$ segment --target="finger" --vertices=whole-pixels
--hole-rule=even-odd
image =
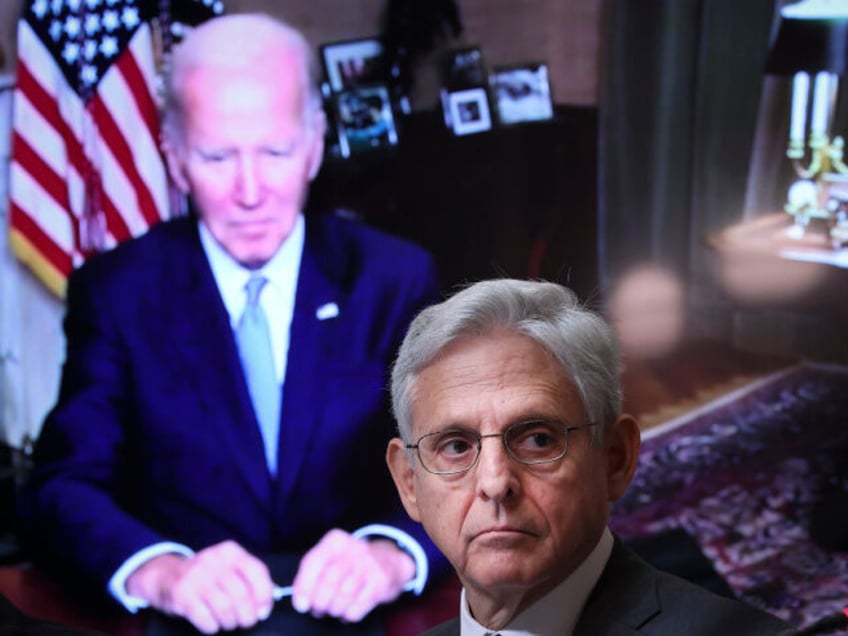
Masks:
[[[248,627],[255,625],[257,621],[267,618],[272,610],[273,600],[272,596],[273,586],[267,566],[237,543],[232,541],[226,541],[201,551],[198,556],[202,569],[194,574],[202,576],[205,581],[215,581],[228,598],[237,626]]]
[[[221,593],[226,597],[227,609],[227,618],[232,617],[234,623],[230,629],[234,627],[252,627],[259,620],[259,605],[255,599],[246,579],[236,570],[221,579],[218,583]]]
[[[336,617],[347,622],[359,622],[378,605],[385,600],[385,594],[386,586],[377,581],[371,580],[365,580],[362,585],[357,588],[357,593],[355,597]]]
[[[239,599],[242,620],[252,620],[251,625],[257,621],[266,619],[271,613],[274,601],[273,596],[274,585],[267,567],[262,561],[246,553],[235,565],[235,569],[239,582],[239,591],[244,593],[244,598]]]
[[[270,606],[273,602],[273,592],[274,584],[268,568],[265,563],[249,554],[248,557],[239,563],[238,569],[240,574],[251,594],[258,604]]]
[[[356,600],[361,593],[364,586],[364,582],[358,573],[349,575],[342,580],[339,585],[327,608],[327,613],[332,616],[339,618],[344,618],[348,609]]]
[[[175,587],[175,596],[178,603],[186,608],[186,615],[192,622],[199,621],[208,629],[218,630],[222,628],[231,629],[236,625],[236,612],[229,595],[227,578],[234,576],[222,558],[223,552],[215,547],[200,552],[187,562],[187,566],[181,579]],[[207,614],[211,618],[212,624],[207,619]]]
[[[199,631],[205,634],[212,634],[218,632],[222,627],[221,623],[214,607],[214,602],[210,602],[208,593],[195,592],[189,596],[185,596],[174,599],[173,614],[184,618],[192,624]]]
[[[355,622],[360,620],[378,605],[396,597],[398,593],[389,576],[375,562],[364,559],[357,562],[358,568],[341,581],[337,589],[337,594],[328,610],[329,614],[344,621]]]
[[[242,624],[253,625],[258,619],[258,613],[246,583],[238,569],[239,560],[250,556],[234,542],[226,542],[206,549],[197,554],[189,563],[185,574],[178,587],[182,598],[194,604],[195,600],[205,605],[208,612],[217,624],[217,629],[232,629]]]
[[[186,613],[179,613],[199,631],[204,634],[214,634],[220,630],[220,626],[210,610],[203,602],[192,603],[192,606]]]
[[[318,576],[312,596],[312,614],[330,614],[336,616],[353,601],[369,572],[373,571],[373,565],[366,543],[349,535],[343,535],[333,546],[333,552],[327,552],[324,566]]]
[[[311,597],[310,608],[313,615],[320,616],[326,614],[330,609],[334,601],[348,603],[349,599],[342,599],[343,593],[343,582],[351,578],[353,573],[346,568],[344,562],[334,561],[322,570],[317,580]]]
[[[350,607],[357,604],[363,594],[373,597],[374,593],[369,590],[385,590],[389,584],[388,578],[371,556],[366,543],[357,540],[356,550],[352,547],[341,557],[332,564],[330,570],[338,573],[332,589],[327,589],[326,613],[339,618],[345,618]],[[371,606],[369,610],[378,603],[376,600]],[[321,598],[319,602],[324,603],[325,599]]]
[[[387,552],[379,543],[359,542],[363,552],[357,555],[354,550],[349,550],[346,554],[349,564],[355,567],[341,582],[338,588],[338,596],[327,610],[332,616],[351,622],[359,621],[378,605],[395,599],[403,590],[403,583],[394,575],[395,569],[391,559],[384,558],[389,555],[398,556],[395,552]]]
[[[344,551],[349,535],[341,530],[333,529],[328,532],[302,559],[293,583],[294,592],[292,602],[295,609],[300,612],[310,611],[317,593],[328,583],[325,579],[328,566],[337,556]],[[339,576],[339,574],[330,574],[330,579]]]
[[[219,629],[232,630],[238,625],[238,615],[232,600],[223,588],[217,585],[206,590],[202,598],[216,622]]]

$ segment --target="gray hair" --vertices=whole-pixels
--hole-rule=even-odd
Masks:
[[[271,16],[260,13],[244,13],[215,17],[190,30],[184,39],[174,50],[165,67],[162,124],[162,136],[176,143],[182,143],[185,126],[185,108],[182,87],[184,78],[189,71],[200,68],[214,68],[230,70],[248,69],[257,65],[264,66],[277,64],[276,56],[282,51],[293,51],[302,62],[299,66],[302,84],[303,106],[303,123],[307,130],[314,132],[318,117],[322,110],[322,97],[318,84],[317,62],[311,46],[297,29]]]
[[[575,294],[569,289],[551,282],[501,279],[478,282],[469,286],[445,301],[424,309],[411,324],[393,365],[391,383],[392,405],[400,436],[408,443],[412,442],[411,412],[416,390],[415,384],[418,373],[434,361],[443,349],[459,337],[483,335],[504,329],[528,336],[540,344],[557,359],[574,385],[589,420],[602,424],[593,431],[594,442],[600,442],[606,427],[614,421],[621,412],[622,394],[619,376],[620,362],[618,347],[611,328],[598,314],[580,305]]]

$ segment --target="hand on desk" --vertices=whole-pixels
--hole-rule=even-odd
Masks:
[[[207,548],[190,557],[174,554],[164,554],[147,561],[128,577],[126,585],[128,593],[147,600],[151,607],[169,615],[185,618],[201,632],[209,634],[238,627],[249,628],[269,616],[273,605],[274,584],[266,565],[234,542],[226,541]],[[388,602],[399,596],[415,573],[415,564],[412,558],[392,541],[383,539],[359,539],[342,530],[334,529],[329,531],[301,560],[293,585],[292,604],[297,611],[319,617],[327,615],[349,622],[358,622],[379,604]]]
[[[380,539],[369,540],[356,538],[338,528],[330,531],[302,559],[294,583],[293,606],[300,612],[310,612],[317,617],[329,615],[348,622],[358,622],[376,606],[393,600],[403,591],[405,584],[415,576],[415,564],[412,557],[390,540]]]
[[[155,557],[142,565],[127,578],[127,591],[131,594],[147,600],[152,607],[169,615],[184,617],[203,633],[210,634],[218,631],[252,627],[259,621],[269,617],[273,603],[273,583],[266,565],[234,542],[226,541],[205,549],[190,557],[174,554],[166,554]]]

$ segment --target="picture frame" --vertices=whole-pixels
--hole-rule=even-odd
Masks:
[[[327,82],[332,92],[337,93],[355,88],[359,86],[378,82],[382,79],[384,49],[381,42],[377,37],[341,41],[320,46],[320,55]]]
[[[335,117],[340,155],[345,158],[364,151],[395,146],[398,142],[398,134],[387,86],[382,84],[376,85],[360,86],[338,93],[333,99]]]
[[[499,123],[506,125],[530,121],[547,120],[553,118],[554,113],[547,67],[547,63],[533,63],[529,64],[495,67],[490,77],[490,83]]]
[[[456,135],[466,135],[490,130],[492,126],[492,121],[487,91],[483,86],[452,92],[446,94],[446,108],[448,116],[446,118]]]
[[[445,89],[450,92],[487,85],[487,72],[482,50],[475,45],[447,50],[442,56],[442,84]]]

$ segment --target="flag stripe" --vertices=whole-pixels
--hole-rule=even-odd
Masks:
[[[65,140],[67,158],[79,173],[83,173],[88,162],[75,135],[59,111],[58,105],[56,101],[31,74],[28,67],[25,63],[20,63],[18,67],[17,88],[20,96],[24,96],[41,115],[47,124]],[[15,124],[20,134],[24,135],[28,133],[40,135],[41,130],[33,130],[28,127]]]
[[[140,175],[132,156],[132,152],[126,139],[121,133],[111,113],[104,105],[98,94],[97,95],[92,98],[89,106],[102,139],[111,151],[120,165],[135,192],[135,197],[142,214],[149,224],[153,224],[159,220],[159,213],[147,187]]]
[[[18,164],[29,175],[38,175],[38,183],[59,206],[69,210],[68,192],[63,178],[50,167],[41,154],[35,152],[26,140],[17,131],[13,132],[12,142],[15,148],[14,162]]]
[[[26,212],[28,217],[40,224],[45,232],[49,230],[53,241],[69,253],[74,250],[74,229],[72,225],[75,221],[74,217],[45,190],[42,183],[36,179],[15,158],[10,167],[10,178],[11,192],[10,201]]]
[[[85,114],[81,100],[77,94],[68,86],[67,81],[56,65],[49,51],[25,21],[20,21],[19,26],[19,50],[18,69],[18,82],[17,101],[22,91],[50,124],[65,140],[67,157],[80,175],[85,174],[89,164],[80,142]],[[32,133],[35,137],[41,132],[37,129],[30,129],[15,122],[21,134]]]
[[[33,13],[37,4],[25,3],[26,17],[18,22],[18,83],[15,94],[10,187],[10,237],[15,251],[54,291],[64,289],[63,277],[95,250],[107,249],[142,232],[168,215],[167,176],[158,144],[157,111],[153,93],[155,72],[150,25],[121,21],[112,28],[74,40],[63,30],[47,32],[57,23],[52,9],[40,18]],[[59,7],[63,19],[103,14],[106,5],[87,4],[77,10],[71,2]],[[87,89],[80,94],[66,77],[85,78]],[[134,6],[130,0],[111,0],[108,11]],[[54,57],[46,43],[52,38],[65,59]],[[73,51],[84,40],[85,48],[78,58]]]
[[[157,107],[153,99],[154,86],[148,84],[139,63],[139,58],[152,60],[152,53],[149,46],[144,46],[143,43],[151,44],[147,24],[136,33],[131,42],[129,48],[131,55],[123,55],[117,63],[117,67],[124,78],[127,86],[139,108],[139,116],[144,122],[147,130],[151,138],[156,140],[158,133]],[[148,70],[148,77],[154,77],[154,68]]]
[[[12,203],[10,207],[10,213],[13,228],[30,244],[34,252],[33,257],[37,255],[45,260],[59,274],[66,276],[72,271],[72,260],[67,250],[56,243],[52,236],[43,231],[42,225],[34,221],[23,209]]]
[[[62,136],[60,132],[45,119],[42,112],[35,107],[22,90],[17,95],[17,99],[14,104],[14,132],[20,138],[17,142],[24,141],[29,145],[33,152],[37,152],[43,161],[47,163],[53,172],[58,175],[65,174],[79,178],[79,171],[73,162],[69,162],[66,141]],[[12,144],[17,143],[13,137]],[[79,149],[78,144],[73,144]]]
[[[146,24],[138,30],[129,43],[127,50],[104,76],[100,84],[99,96],[127,144],[142,183],[168,183],[158,144],[158,126],[156,116],[156,106],[152,98],[153,84],[147,85],[141,71],[144,61],[152,62],[151,41],[148,28]],[[156,218],[167,216],[168,203],[166,188],[148,189],[148,195],[154,202]],[[146,198],[142,191],[133,210],[141,215],[139,223],[146,225],[150,218],[143,204]],[[146,70],[153,76],[153,66]],[[109,181],[104,180],[108,187]]]
[[[27,100],[18,99],[15,113],[17,126],[13,136],[13,145],[21,144],[15,158],[30,175],[36,175],[43,189],[52,196],[59,205],[63,206],[78,229],[78,218],[83,214],[85,191],[84,174],[89,174],[94,170],[74,137],[65,138],[67,148],[74,150],[82,166],[56,165],[63,154],[55,145],[57,138],[51,127],[44,125],[33,125],[35,118],[27,120]],[[105,192],[101,199],[110,244],[128,239],[133,236],[124,217]],[[114,180],[123,179],[123,174],[118,165],[114,170]],[[135,223],[137,234],[146,229],[144,221]],[[38,131],[37,135],[31,134],[27,140],[21,133],[22,129],[28,132]],[[69,135],[73,134],[64,124],[64,120],[59,120],[60,126]],[[55,171],[65,169],[65,179]],[[35,206],[39,200],[37,195],[30,204]],[[130,187],[125,185],[123,191]],[[52,165],[47,165],[49,159]]]
[[[106,219],[108,232],[113,237],[114,241],[121,242],[130,238],[134,235],[127,223],[127,220],[120,209],[114,204],[113,199],[104,192],[102,200],[103,209]]]
[[[110,114],[122,137],[128,141],[128,148],[133,158],[133,165],[137,167],[141,183],[167,183],[167,177],[155,134],[146,125],[140,126],[139,121],[144,120],[145,106],[137,101],[138,87],[132,85],[121,71],[125,59],[135,59],[134,55],[125,54],[117,65],[108,71],[101,83],[100,97],[106,110]],[[157,217],[167,217],[168,203],[165,188],[153,189],[148,188],[147,192],[155,207]],[[143,228],[148,224],[147,216],[140,207],[144,196],[132,201],[126,201],[127,205],[135,219],[126,221],[133,230],[137,225]],[[104,176],[104,187],[114,192],[119,185]],[[138,184],[124,183],[120,192],[125,193],[128,187],[136,188]],[[148,96],[146,101],[151,109],[156,109]],[[131,44],[140,39],[138,33]],[[119,165],[127,162],[123,159]],[[134,63],[130,65],[138,68]]]

